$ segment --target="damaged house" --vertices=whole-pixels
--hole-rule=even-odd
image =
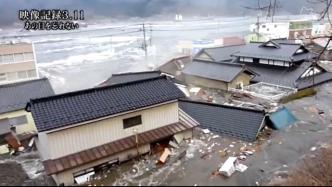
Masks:
[[[92,172],[105,165],[117,162],[122,162],[150,151],[150,144],[175,135],[180,135],[183,139],[192,138],[192,129],[199,124],[178,107],[178,99],[185,96],[175,85],[164,76],[160,76],[152,78],[100,87],[31,100],[27,106],[27,110],[31,112],[37,127],[38,133],[38,139],[36,139],[36,144],[42,158],[46,173],[54,178],[57,184],[71,185],[78,182],[79,178]]]
[[[262,110],[252,109],[233,106],[211,103],[196,101],[187,100],[181,99],[179,102],[179,107],[193,118],[199,122],[201,128],[206,128],[210,130],[215,133],[242,140],[250,142],[255,141],[258,134],[267,123],[267,119],[264,111]]]
[[[34,122],[32,118],[31,113],[25,111],[26,104],[30,99],[49,96],[54,95],[54,92],[50,84],[48,79],[42,78],[43,79],[38,79],[8,84],[0,85],[0,129],[1,141],[6,136],[10,134],[17,135],[18,140],[24,140],[29,138],[37,134],[37,130]]]

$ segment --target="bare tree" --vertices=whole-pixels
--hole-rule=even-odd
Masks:
[[[332,0],[307,0],[307,2],[312,4],[316,5],[319,10],[321,11],[315,12],[319,14],[318,22],[319,21],[326,19],[328,20],[331,29],[332,25],[332,23],[330,17],[330,11]],[[320,62],[321,57],[327,49],[332,39],[332,36],[329,32],[329,35],[317,37],[313,37],[312,39],[323,38],[328,38],[328,39],[325,45],[313,62],[313,66],[312,70],[313,75],[312,78],[313,86],[314,84],[315,72],[315,68],[318,64],[319,60]]]

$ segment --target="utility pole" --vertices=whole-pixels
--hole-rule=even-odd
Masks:
[[[260,25],[259,18],[259,14],[257,17],[257,24],[256,22],[257,28],[256,26],[257,30],[257,40],[259,43],[260,34],[259,33]]]
[[[152,45],[152,26],[150,22],[149,26],[150,24],[150,38],[149,41],[151,47]]]
[[[144,39],[143,44],[143,48],[145,52],[145,60],[147,60],[147,50],[146,37],[145,28],[145,24],[143,23],[142,27],[143,25],[143,37]]]
[[[277,4],[276,0],[274,0],[273,8],[272,17],[272,22],[274,22],[274,18],[276,6]]]

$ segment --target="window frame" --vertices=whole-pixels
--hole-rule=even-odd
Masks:
[[[123,129],[128,129],[135,126],[142,125],[142,117],[141,115],[137,115],[132,117],[122,119],[123,125]]]

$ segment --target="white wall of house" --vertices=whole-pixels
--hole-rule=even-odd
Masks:
[[[133,135],[136,128],[138,133],[144,132],[167,125],[178,122],[178,102],[173,102],[168,104],[160,105],[155,107],[126,114],[94,122],[88,124],[84,124],[74,127],[49,133],[44,133],[46,132],[39,133],[39,145],[42,150],[39,149],[44,160],[50,159],[54,159],[94,147],[117,140]],[[123,128],[123,119],[136,116],[141,114],[142,118],[142,124],[126,129]]]

